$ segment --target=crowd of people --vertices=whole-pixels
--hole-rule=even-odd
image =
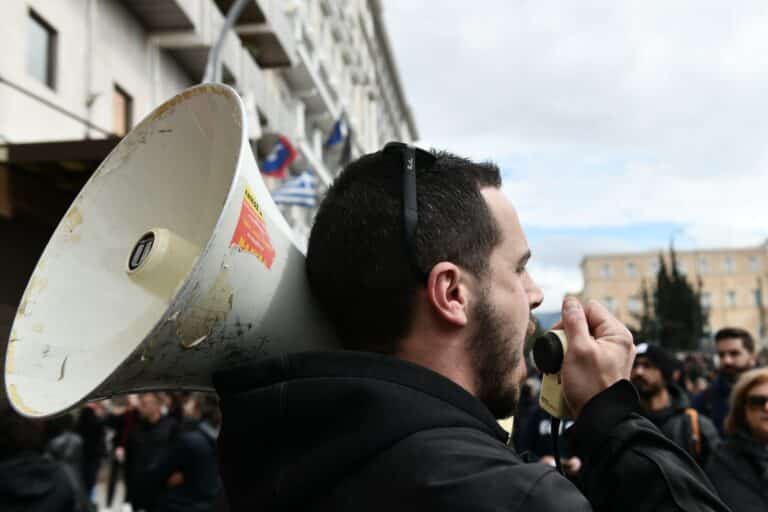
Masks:
[[[669,438],[682,448],[704,469],[725,503],[733,510],[747,512],[768,510],[768,368],[758,356],[754,339],[745,329],[724,327],[715,334],[716,355],[709,355],[702,352],[675,353],[653,343],[639,343],[630,378],[639,395],[643,414]],[[517,450],[542,463],[555,466],[550,416],[538,406],[539,378],[534,372],[526,382],[515,422],[514,440]],[[568,453],[566,445],[559,453],[565,474],[577,481],[582,461]]]
[[[9,411],[0,415],[0,501],[3,510],[96,510],[96,481],[101,475],[101,505],[108,509],[117,504],[116,491],[119,481],[126,489],[120,503],[129,503],[133,511],[162,512],[227,510],[217,462],[216,443],[221,417],[216,394],[174,392],[127,395],[85,405],[78,411],[43,422],[25,419]],[[701,353],[676,354],[655,343],[639,343],[630,379],[639,395],[643,414],[669,438],[688,453],[704,469],[725,503],[735,510],[748,512],[768,510],[768,367],[760,366],[753,337],[743,329],[725,328],[715,335],[716,355]],[[522,390],[513,436],[514,447],[528,459],[555,466],[550,417],[538,404],[540,381],[534,366]],[[577,483],[582,461],[563,443],[558,451],[564,474]],[[565,421],[562,427],[566,431],[573,422]]]
[[[148,392],[89,403],[77,411],[46,421],[28,420],[8,410],[0,413],[0,510],[88,512],[99,508],[153,512],[205,512],[222,509],[224,502],[216,457],[216,440],[221,421],[217,395],[204,393],[162,393]],[[125,495],[118,501],[116,491],[121,482]],[[102,488],[97,497],[96,487],[99,478]]]
[[[8,410],[0,413],[0,510],[83,511],[92,508],[96,481],[106,486],[106,508],[112,505],[116,481],[123,480],[131,509],[152,512],[242,510],[507,510],[648,512],[657,510],[768,511],[768,369],[759,363],[753,336],[740,328],[721,329],[715,336],[716,356],[671,353],[656,343],[634,343],[630,331],[599,302],[564,298],[559,323],[569,339],[560,374],[564,400],[574,421],[558,451],[549,419],[538,407],[539,379],[529,376],[524,394],[520,385],[526,376],[523,350],[526,334],[532,332],[531,313],[543,302],[543,293],[526,269],[531,253],[516,211],[501,189],[501,170],[491,162],[479,163],[445,152],[428,152],[398,142],[350,163],[329,188],[316,216],[306,252],[307,283],[345,350],[278,354],[241,367],[220,369],[212,378],[218,394],[146,393],[87,405],[79,411],[46,422],[30,421]],[[513,442],[497,421],[515,414]],[[561,465],[563,476],[550,467]]]

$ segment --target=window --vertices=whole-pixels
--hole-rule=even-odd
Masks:
[[[626,265],[626,271],[627,277],[631,278],[635,278],[637,275],[637,268],[635,263],[633,262],[627,262]]]
[[[654,276],[658,274],[659,268],[659,263],[658,259],[654,259],[650,261],[648,266],[649,270],[649,275],[653,275]]]
[[[708,273],[709,271],[709,265],[708,258],[705,256],[701,256],[699,259],[699,272],[703,274],[704,273]]]
[[[725,256],[723,264],[723,268],[726,273],[732,273],[734,270],[733,260],[731,256]]]
[[[27,35],[27,72],[32,76],[46,85],[51,89],[55,89],[56,71],[56,46],[57,34],[55,30],[38,15],[33,11],[29,12]]]
[[[602,278],[606,279],[610,279],[612,274],[611,269],[611,264],[609,263],[603,263],[601,267],[601,271],[600,273]]]
[[[711,294],[708,292],[702,292],[700,296],[700,301],[701,307],[705,309],[709,309],[711,306]]]
[[[628,309],[630,313],[638,314],[642,312],[643,307],[641,298],[637,296],[631,296],[628,300]]]
[[[761,306],[762,304],[762,297],[761,290],[759,289],[753,289],[752,292],[752,298],[753,306]]]
[[[755,272],[761,271],[760,270],[760,261],[758,257],[754,255],[749,257],[749,259],[750,271]]]
[[[614,299],[612,297],[608,296],[609,297],[604,297],[602,301],[605,306],[610,312],[614,313],[616,310],[616,303]]]
[[[125,135],[130,129],[132,125],[132,97],[116,84],[113,91],[113,133],[119,136]]]
[[[682,275],[686,275],[687,273],[687,268],[684,262],[678,261],[677,262],[677,270],[678,274]]]
[[[730,290],[726,292],[725,301],[725,303],[727,307],[735,307],[736,305],[736,292],[732,290]]]

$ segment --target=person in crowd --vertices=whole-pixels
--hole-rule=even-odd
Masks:
[[[111,507],[116,494],[118,482],[122,477],[125,487],[125,494],[127,498],[131,493],[130,482],[126,470],[126,448],[129,438],[139,422],[138,399],[136,395],[115,396],[110,400],[108,412],[105,418],[105,425],[112,433],[109,451],[109,474],[107,486],[106,506]]]
[[[733,389],[730,401],[731,406],[725,422],[725,430],[728,437],[712,456],[706,468],[707,473],[724,501],[735,511],[744,512],[763,512],[768,510],[768,368],[757,368],[742,374]]]
[[[25,418],[6,408],[0,411],[0,510],[4,512],[84,512],[83,503],[79,498],[78,482],[68,473],[64,464],[42,454],[45,443],[44,423]]]
[[[768,347],[764,347],[757,353],[756,364],[758,366],[768,366]]]
[[[521,437],[525,426],[528,422],[531,415],[537,407],[537,402],[541,385],[540,380],[537,376],[529,374],[529,377],[525,380],[521,386],[517,409],[515,412],[514,419],[512,423],[511,442],[512,446],[519,447],[521,442]],[[532,368],[532,365],[527,365],[528,368]]]
[[[216,441],[221,420],[217,397],[211,394],[191,393],[183,404],[183,422],[178,435],[172,442],[168,452],[153,465],[145,477],[166,488],[160,493],[154,510],[158,512],[213,512],[218,497],[222,490],[218,471]]]
[[[756,359],[754,338],[745,330],[740,328],[728,327],[719,330],[715,335],[715,342],[719,365],[717,376],[708,388],[694,398],[692,405],[699,413],[711,418],[721,436],[724,432],[724,421],[729,408],[729,397],[734,382],[739,375],[755,366]]]
[[[508,445],[508,435],[496,421],[513,415],[526,372],[522,351],[532,312],[544,299],[527,268],[531,254],[516,211],[502,191],[499,167],[440,152],[428,152],[396,143],[347,165],[330,187],[320,207],[309,240],[306,265],[309,287],[346,350],[278,355],[214,375],[224,418],[219,444],[221,474],[232,510],[332,510],[336,511],[513,510],[561,511],[614,510],[625,512],[667,510],[728,511],[694,461],[639,413],[638,397],[629,379],[635,348],[629,330],[596,301],[583,305],[573,296],[563,302],[561,325],[570,340],[561,372],[565,401],[575,422],[567,435],[572,452],[584,462],[580,475],[583,491],[546,464],[524,463]]]
[[[158,499],[165,489],[164,485],[146,477],[165,455],[166,457],[177,431],[178,422],[163,413],[163,401],[159,393],[141,393],[138,398],[138,407],[139,419],[135,426],[128,436],[125,449],[127,492],[127,500],[136,512],[142,510],[152,512],[156,509]]]
[[[675,384],[674,370],[678,365],[676,359],[660,346],[641,342],[637,348],[637,353],[630,378],[639,394],[643,415],[652,421],[668,438],[687,451],[699,464],[703,465],[720,442],[720,437],[714,425],[710,419],[701,415],[689,405],[689,401],[685,392]]]
[[[514,446],[521,455],[530,454],[529,460],[534,460],[552,467],[556,466],[553,439],[551,431],[552,425],[551,421],[552,417],[541,408],[536,401],[532,408],[526,422],[520,425],[520,431],[519,444]],[[562,468],[567,476],[575,478],[579,473],[582,463],[578,457],[571,455],[567,443],[562,442],[559,447]],[[573,420],[566,420],[562,425],[565,430],[573,426]]]
[[[74,431],[75,420],[71,413],[67,413],[45,421],[45,432],[46,440],[45,453],[52,458],[61,462],[70,479],[76,487],[78,496],[84,500],[87,495],[82,477],[83,471],[83,441],[81,436]]]
[[[680,378],[677,383],[688,395],[691,399],[706,390],[709,384],[706,378],[706,369],[703,363],[699,361],[695,354],[688,354],[684,361]]]
[[[85,493],[89,496],[93,496],[93,492],[101,465],[107,453],[105,423],[106,410],[101,402],[91,402],[81,407],[76,426],[76,431],[81,437],[83,441],[82,479]]]

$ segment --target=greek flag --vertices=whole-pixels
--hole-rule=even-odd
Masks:
[[[298,205],[311,208],[316,206],[316,191],[317,179],[310,171],[306,171],[294,178],[287,180],[283,184],[272,191],[272,196],[274,201],[279,204],[292,205]]]

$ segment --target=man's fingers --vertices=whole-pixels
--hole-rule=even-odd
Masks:
[[[580,352],[591,340],[587,319],[584,309],[578,300],[572,297],[569,297],[564,300],[562,310],[562,326],[568,339],[569,345],[569,351],[573,349]]]
[[[633,345],[631,334],[624,324],[611,314],[605,306],[596,300],[590,300],[585,308],[585,312],[589,328],[596,339],[602,339],[606,341],[620,341],[624,345]]]

